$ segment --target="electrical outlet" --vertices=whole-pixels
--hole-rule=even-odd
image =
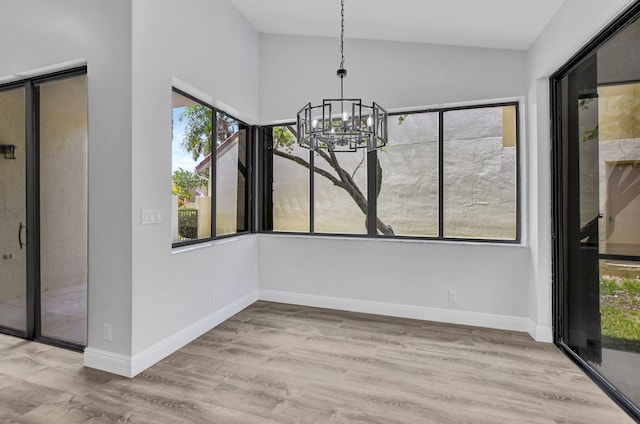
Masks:
[[[112,341],[112,328],[110,324],[104,324],[104,340],[108,341]]]
[[[5,260],[9,260],[13,259],[13,254],[11,253],[7,253],[9,254],[2,254],[2,259]]]
[[[454,303],[454,304],[458,302],[458,298],[457,291],[453,290],[449,290],[448,293],[448,302],[450,303]]]
[[[159,209],[155,211],[155,223],[159,224],[163,222],[163,213],[162,209]]]

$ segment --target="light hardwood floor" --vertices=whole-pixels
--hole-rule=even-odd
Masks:
[[[617,423],[633,423],[630,419],[574,365],[552,345],[536,343],[526,334],[263,302],[258,302],[133,379],[123,378],[83,367],[81,354],[0,335],[0,423],[91,423],[114,422],[147,423],[457,423]]]

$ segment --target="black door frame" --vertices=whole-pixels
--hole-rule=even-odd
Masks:
[[[26,331],[20,331],[0,326],[0,333],[12,335],[39,342],[80,352],[84,351],[85,345],[53,338],[42,335],[41,316],[40,246],[39,225],[40,221],[39,150],[39,85],[47,82],[66,79],[87,74],[86,66],[62,71],[0,85],[0,90],[23,87],[25,91],[25,126],[26,206],[26,304],[27,324]]]
[[[552,267],[553,317],[554,343],[569,357],[625,411],[640,423],[640,408],[617,389],[593,367],[569,347],[568,342],[564,337],[565,330],[564,323],[568,312],[565,307],[566,297],[566,272],[569,266],[567,262],[567,211],[565,206],[569,194],[565,191],[568,168],[568,155],[567,146],[562,142],[563,138],[562,118],[563,112],[561,99],[568,94],[563,92],[562,79],[584,63],[598,48],[640,16],[640,1],[636,1],[607,27],[596,36],[550,77],[551,125],[552,219]],[[600,255],[601,258],[613,255]],[[611,259],[625,259],[616,257]]]

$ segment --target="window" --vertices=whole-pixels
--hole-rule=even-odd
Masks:
[[[248,206],[249,188],[249,127],[240,121],[174,88],[172,96],[172,242],[174,247],[222,236],[248,232],[250,219]],[[215,149],[212,148],[215,133]]]
[[[355,152],[336,153],[319,150],[314,153],[314,168],[315,172],[313,180],[314,194],[314,229],[315,233],[336,234],[367,234],[366,212],[367,208],[367,158],[365,149],[360,149]]]
[[[263,142],[272,160],[272,172],[264,177],[270,187],[264,195],[267,199],[272,194],[269,209],[273,212],[272,222],[266,223],[266,229],[281,232],[291,232],[335,234],[367,234],[366,212],[367,206],[367,162],[366,151],[333,154],[325,151],[320,151],[313,153],[297,144],[294,125],[283,125],[267,128],[263,133]]]
[[[516,207],[517,203],[516,176],[516,107],[513,105],[455,110],[444,112],[444,161],[443,165],[444,177],[444,236],[454,238],[479,239],[516,239]]]
[[[272,157],[272,173],[265,173],[264,190],[273,196],[263,195],[265,230],[293,232],[449,239],[508,241],[519,241],[518,178],[518,112],[516,103],[396,114],[389,117],[389,141],[386,146],[370,153],[363,149],[353,153],[310,152],[295,144],[295,130],[292,125],[274,126],[262,133],[267,155]],[[367,220],[368,213],[375,214],[375,220]]]
[[[378,216],[392,231],[394,235],[411,236],[438,237],[439,232],[438,218],[439,214],[438,188],[438,154],[439,114],[434,112],[390,116],[389,126],[389,143],[377,153],[381,171],[381,188],[377,201]]]
[[[217,151],[216,168],[216,235],[219,236],[248,231],[247,199],[248,165],[247,159],[248,155],[247,146],[248,126],[221,112],[216,112]]]
[[[273,230],[285,232],[310,232],[310,227],[310,151],[298,145],[294,134],[296,130],[291,126],[280,126],[271,128],[273,148]]]

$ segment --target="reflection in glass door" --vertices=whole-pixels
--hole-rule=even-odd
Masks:
[[[86,345],[87,295],[87,209],[88,201],[87,178],[87,79],[86,74],[69,78],[52,80],[36,85],[34,93],[38,107],[37,121],[37,142],[39,154],[39,214],[39,251],[40,337],[64,341],[82,345]]]
[[[556,241],[554,253],[556,290],[556,341],[581,365],[631,414],[640,420],[640,35],[640,4],[628,21],[612,31],[608,39],[587,51],[553,78],[556,143],[554,147],[554,212]]]
[[[640,406],[640,117],[638,113],[640,106],[640,83],[617,83],[613,82],[598,88],[600,111],[598,121],[599,154],[600,232],[599,242],[600,296],[600,309],[602,324],[602,352],[603,360],[596,367],[635,403]]]
[[[26,233],[25,226],[27,222],[26,209],[26,151],[25,128],[25,88],[19,87],[0,91],[0,326],[10,331],[26,335],[27,328],[26,273],[27,267]]]

